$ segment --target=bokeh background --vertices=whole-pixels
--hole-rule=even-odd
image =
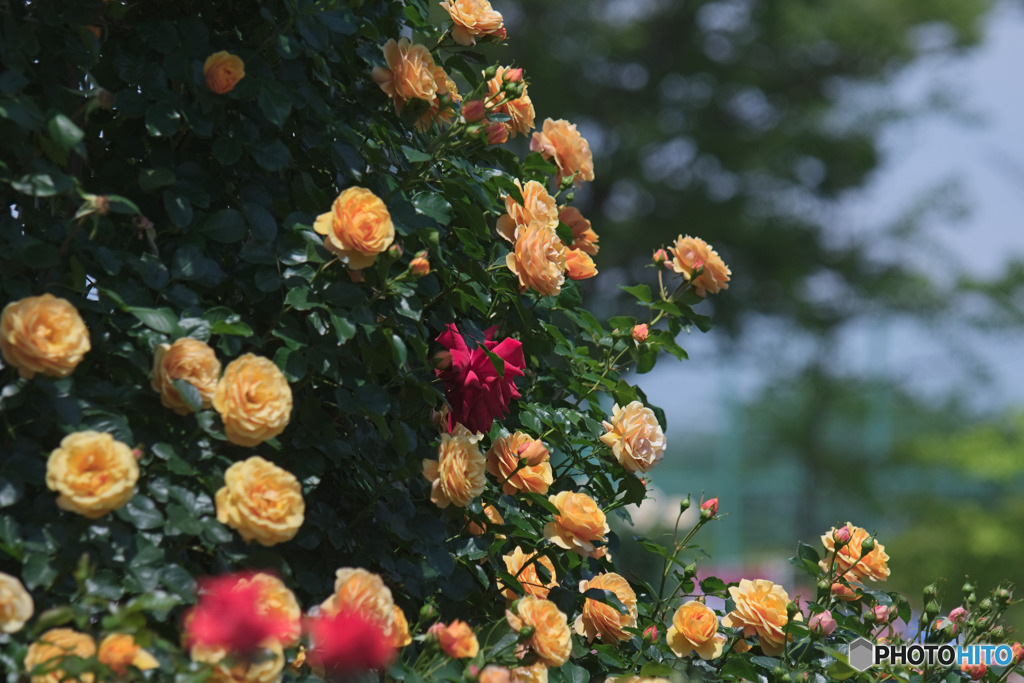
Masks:
[[[597,180],[577,192],[577,204],[601,236],[600,276],[588,283],[591,305],[609,314],[627,307],[617,288],[625,282],[655,281],[649,251],[683,233],[701,236],[717,249],[734,272],[730,288],[701,305],[717,326],[680,340],[692,359],[636,378],[652,402],[667,411],[669,451],[651,478],[658,500],[633,513],[635,528],[620,525],[619,534],[661,537],[670,531],[682,495],[719,497],[725,518],[700,535],[701,576],[769,578],[810,596],[786,563],[799,539],[811,543],[832,526],[849,521],[875,532],[891,557],[890,587],[918,597],[924,584],[941,580],[944,612],[956,606],[966,574],[986,593],[1004,578],[1024,586],[1024,239],[1020,218],[1024,202],[1024,89],[1024,7],[1018,2],[949,0],[494,0],[513,39],[508,48],[482,48],[487,62],[513,60],[525,69],[539,124],[547,117],[576,121],[594,151]],[[631,571],[654,572],[656,560],[638,548],[627,552]],[[1024,630],[1024,610],[1010,613],[1018,631]]]

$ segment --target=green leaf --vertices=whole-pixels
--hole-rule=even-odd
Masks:
[[[292,103],[284,89],[275,82],[271,81],[262,83],[257,99],[258,105],[268,121],[279,127],[281,127],[290,114],[292,107]]]
[[[401,149],[406,158],[412,163],[428,162],[432,159],[431,155],[403,144]]]
[[[628,293],[632,294],[635,298],[644,303],[651,303],[652,299],[652,295],[650,287],[644,284],[631,286],[621,286],[619,287]]]
[[[265,140],[253,145],[251,152],[253,158],[259,166],[268,171],[274,172],[279,171],[286,167],[291,161],[291,154],[288,148],[278,139]]]
[[[247,203],[242,208],[242,212],[251,227],[253,236],[256,240],[267,242],[271,241],[276,237],[278,229],[277,222],[271,212],[262,206],[257,204]]]
[[[663,663],[657,662],[648,662],[641,667],[640,675],[643,677],[668,677],[672,676],[675,670],[671,667]]]
[[[178,320],[178,316],[171,308],[159,308],[159,309],[135,307],[128,307],[127,311],[140,320],[143,324],[152,329],[165,334],[173,334],[179,331]]]
[[[172,383],[187,406],[194,412],[202,411],[202,396],[198,389],[191,383],[183,379],[173,379]]]
[[[22,567],[21,577],[27,588],[32,589],[39,587],[49,588],[57,575],[57,569],[50,564],[50,559],[47,554],[30,552],[26,554],[26,559]]]
[[[442,194],[424,192],[413,197],[412,202],[414,207],[417,212],[433,219],[442,225],[448,225],[451,220],[452,207]]]
[[[84,133],[72,120],[62,113],[58,113],[48,122],[47,126],[49,137],[53,140],[64,155],[84,139]]]
[[[582,594],[588,599],[592,599],[612,606],[622,614],[626,614],[630,611],[613,591],[595,588],[589,588]]]
[[[558,670],[561,675],[561,680],[567,683],[589,683],[591,677],[588,670],[569,661]]]
[[[203,224],[201,231],[213,240],[224,243],[234,243],[243,239],[247,233],[248,229],[246,220],[239,211],[232,209],[224,209],[211,214]]]
[[[160,528],[164,523],[164,517],[150,497],[142,495],[134,495],[126,505],[118,510],[115,514],[124,521],[129,522],[142,530]]]
[[[181,121],[181,115],[175,109],[165,102],[156,102],[147,109],[145,119],[147,132],[150,136],[159,137],[168,137],[173,135],[178,131]]]
[[[171,190],[167,190],[162,194],[165,209],[173,225],[180,228],[186,227],[191,223],[193,215],[193,209],[190,201],[182,195],[177,195]]]
[[[173,184],[176,180],[176,176],[170,169],[164,168],[157,168],[155,169],[145,169],[139,172],[138,182],[141,188],[146,192],[152,192],[160,188]]]

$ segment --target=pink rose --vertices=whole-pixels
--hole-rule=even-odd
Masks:
[[[820,635],[829,635],[837,628],[837,623],[832,616],[830,611],[826,611],[812,615],[809,620],[808,625],[811,632]]]

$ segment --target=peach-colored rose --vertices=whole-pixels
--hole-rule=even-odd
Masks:
[[[759,636],[761,647],[766,656],[775,656],[783,652],[785,641],[784,628],[788,622],[787,606],[790,601],[789,596],[783,588],[768,580],[760,579],[752,581],[743,578],[738,586],[730,587],[729,591],[735,603],[735,609],[722,619],[721,624],[730,628],[742,628],[744,637],[749,637],[755,634]]]
[[[343,611],[355,610],[376,619],[388,629],[392,628],[396,617],[394,601],[391,591],[384,583],[380,576],[361,568],[343,567],[336,571],[335,591],[321,606],[321,610],[331,616]]]
[[[567,225],[572,229],[574,239],[571,248],[580,250],[592,256],[596,255],[599,250],[598,242],[599,237],[591,226],[591,222],[582,216],[579,210],[574,207],[566,207],[558,215],[559,220]]]
[[[499,481],[505,494],[512,495],[519,491],[546,493],[553,480],[549,451],[539,439],[535,440],[523,432],[516,432],[511,435],[504,435],[495,439],[487,453],[487,471]]]
[[[216,387],[212,401],[213,407],[220,415],[224,424],[225,435],[232,444],[249,447],[255,446],[280,434],[288,426],[292,408],[292,391],[284,375],[271,360],[251,353],[246,353],[229,364]]]
[[[122,676],[128,672],[128,667],[132,666],[143,671],[159,667],[159,663],[150,653],[139,646],[132,635],[125,633],[110,634],[100,643],[97,657],[99,662],[107,666],[118,675]]]
[[[26,298],[6,304],[0,316],[0,353],[7,364],[18,369],[20,376],[31,380],[36,373],[54,377],[68,377],[82,360],[84,355],[91,348],[89,333],[78,311],[69,301],[47,294]]]
[[[648,472],[662,460],[666,446],[666,439],[653,411],[645,406],[639,401],[633,401],[622,409],[615,403],[611,422],[602,423],[607,432],[600,437],[601,441],[608,445],[617,461],[630,472]]]
[[[485,467],[486,461],[477,444],[482,435],[470,433],[463,425],[458,425],[452,434],[442,434],[438,454],[438,460],[423,460],[423,474],[431,483],[431,499],[439,508],[444,508],[451,504],[461,507],[467,507],[473,499],[481,495],[486,485]]]
[[[571,634],[566,615],[558,609],[556,603],[529,595],[519,600],[516,611],[506,610],[506,618],[511,628],[517,632],[528,626],[533,626],[534,633],[523,643],[535,653],[539,661],[549,667],[561,667],[567,662],[571,652]]]
[[[596,276],[598,272],[591,257],[581,250],[575,249],[568,249],[566,255],[566,272],[569,278],[575,280],[581,280],[590,278]]]
[[[590,643],[596,637],[606,644],[627,640],[633,636],[624,629],[635,627],[637,622],[637,599],[635,593],[627,581],[620,574],[610,572],[599,575],[588,581],[580,581],[579,592],[584,593],[590,589],[602,589],[614,593],[628,611],[623,614],[616,607],[589,597],[585,599],[583,608],[574,625],[576,633],[585,636]]]
[[[281,645],[275,640],[269,640],[262,644],[264,653],[250,661],[229,656],[229,652],[223,647],[196,645],[190,649],[190,656],[193,661],[207,663],[213,665],[213,675],[206,679],[206,683],[280,683],[286,660]]]
[[[850,541],[841,547],[835,559],[834,569],[837,577],[841,576],[850,581],[862,582],[867,579],[876,582],[886,580],[890,572],[887,563],[889,558],[883,545],[877,542],[874,549],[862,557],[861,552],[861,543],[871,535],[865,530],[848,522],[845,526],[850,535]],[[834,534],[837,530],[833,528],[821,537],[826,553],[825,557],[818,564],[824,571],[828,571],[833,556],[836,552]]]
[[[45,632],[34,642],[29,647],[24,660],[25,673],[31,673],[38,665],[46,665],[47,673],[31,676],[31,683],[92,683],[95,679],[93,674],[86,673],[77,678],[65,677],[63,670],[48,670],[65,658],[75,656],[83,658],[93,657],[96,653],[96,642],[88,635],[66,628],[54,628]]]
[[[512,243],[517,241],[519,231],[535,221],[552,229],[558,228],[559,216],[555,200],[541,183],[531,180],[524,185],[516,178],[515,183],[523,198],[523,204],[518,203],[511,195],[504,195],[504,201],[507,212],[497,220],[497,229],[500,236]]]
[[[67,435],[62,440],[60,446],[51,453],[47,462],[46,484],[49,489],[59,493],[57,505],[62,509],[94,519],[125,505],[132,496],[140,473],[137,462],[129,446],[113,439],[110,434],[90,430]]]
[[[547,118],[544,123],[541,131],[533,134],[530,145],[532,151],[539,152],[547,159],[553,161],[558,169],[556,181],[560,184],[565,177],[574,176],[574,183],[578,186],[584,181],[594,181],[594,171],[592,154],[588,143],[578,131],[576,125],[562,119],[554,120]]]
[[[220,51],[209,56],[204,62],[203,71],[207,86],[213,92],[220,95],[226,94],[232,91],[236,85],[245,75],[244,63],[242,59],[225,51]]]
[[[522,81],[522,69],[514,69],[499,65],[494,76],[487,82],[488,96],[485,101],[491,113],[504,114],[509,115],[509,121],[499,124],[509,136],[525,135],[535,127],[535,112],[534,107],[525,87],[519,97],[511,98],[502,92],[506,81],[513,82]]]
[[[394,226],[387,208],[383,201],[370,190],[360,187],[350,187],[342,192],[334,202],[330,212],[319,215],[314,222],[314,231],[325,236],[324,246],[342,258],[347,258],[347,265],[350,270],[360,270],[371,266],[378,255],[392,244],[395,234]]]
[[[494,505],[484,505],[483,512],[486,518],[492,523],[498,525],[504,525],[504,520],[500,513]],[[475,522],[470,522],[467,526],[467,530],[471,535],[478,536],[482,535],[487,532],[488,524],[479,524]],[[505,538],[505,535],[496,535],[495,538]]]
[[[218,491],[215,498],[218,521],[237,530],[246,542],[256,541],[265,547],[291,540],[296,535],[304,520],[305,505],[300,484],[293,474],[258,456],[253,456],[229,467],[225,473],[225,486]]]
[[[511,673],[508,668],[496,665],[487,665],[480,673],[477,679],[477,683],[511,683]]]
[[[436,86],[435,94],[431,101],[429,109],[416,120],[416,128],[421,132],[427,131],[433,123],[450,124],[454,116],[454,104],[461,102],[462,98],[458,92],[456,83],[450,77],[441,66],[434,66],[434,75]]]
[[[716,658],[722,654],[726,639],[725,635],[718,633],[718,619],[715,613],[701,602],[691,601],[679,607],[676,611],[666,636],[668,645],[678,657],[685,657],[695,651],[700,658],[707,660]]]
[[[511,679],[511,683],[548,683],[548,667],[542,662],[535,662],[533,665],[516,667],[510,671]]]
[[[860,598],[861,594],[856,590],[849,586],[840,582],[835,582],[831,584],[830,589],[831,593],[836,599],[848,602],[854,601]]]
[[[185,415],[193,411],[182,398],[173,382],[175,380],[184,380],[196,388],[200,394],[203,408],[210,408],[215,390],[220,377],[221,365],[213,349],[205,343],[196,339],[186,337],[179,339],[172,344],[161,344],[155,349],[151,381],[151,389],[160,393],[162,404],[181,415]]]
[[[430,273],[430,265],[427,254],[426,252],[419,252],[412,260],[409,267],[411,272],[417,277],[423,277]]]
[[[412,642],[407,619],[403,611],[397,605],[392,608],[393,617],[390,632],[390,646],[397,650],[408,645]]]
[[[26,622],[31,618],[34,612],[34,603],[31,596],[18,578],[8,574],[0,572],[0,631],[7,633],[14,633],[21,630]]]
[[[506,572],[520,582],[526,595],[532,595],[539,598],[547,598],[550,590],[558,585],[555,568],[550,558],[536,553],[526,554],[520,546],[516,546],[512,552],[503,556]],[[498,584],[509,603],[520,597],[511,586],[506,587],[499,578]],[[548,577],[547,582],[541,579],[537,569],[538,563],[546,570]]]
[[[251,585],[256,585],[259,590],[259,599],[256,605],[256,611],[261,615],[274,619],[287,621],[290,626],[290,631],[280,642],[283,647],[291,647],[298,644],[301,635],[302,623],[302,610],[294,594],[284,583],[281,579],[272,574],[264,572],[258,572],[249,577],[240,579],[235,590],[243,589]]]
[[[565,491],[549,496],[549,500],[559,511],[554,520],[544,526],[544,537],[561,548],[573,551],[580,555],[594,558],[609,557],[606,546],[596,546],[595,542],[604,543],[610,530],[604,514],[593,499],[585,493],[574,493]]]
[[[673,271],[682,275],[685,280],[691,281],[697,294],[703,298],[708,292],[713,294],[728,288],[731,272],[719,255],[710,245],[700,238],[680,235],[669,250],[672,257],[670,264]],[[701,274],[694,279],[694,272],[703,266]]]
[[[449,14],[453,21],[452,36],[456,43],[465,46],[471,46],[476,44],[475,38],[487,36],[496,33],[503,28],[503,19],[501,14],[493,9],[488,0],[445,0],[441,5]]]
[[[672,683],[669,679],[658,677],[643,677],[635,675],[626,675],[624,676],[613,676],[605,679],[605,683]]]
[[[421,99],[431,103],[438,89],[434,74],[435,64],[429,51],[424,45],[414,44],[407,38],[403,37],[397,42],[391,38],[384,46],[383,51],[388,68],[378,66],[373,68],[372,77],[381,89],[395,101],[396,109],[399,114],[410,99]]]
[[[436,634],[440,647],[450,658],[473,658],[479,651],[479,643],[473,631],[466,622],[456,619],[450,624],[439,629]]]
[[[968,676],[972,680],[980,680],[985,677],[988,668],[986,664],[982,662],[976,664],[972,664],[964,661],[960,666],[962,672]]]
[[[643,343],[647,338],[649,334],[649,329],[648,324],[644,323],[635,325],[631,333],[631,335],[636,342]]]
[[[530,287],[543,295],[555,296],[559,293],[564,282],[567,257],[565,247],[554,230],[538,221],[534,221],[519,230],[514,250],[506,256],[506,265],[519,279],[521,293]]]

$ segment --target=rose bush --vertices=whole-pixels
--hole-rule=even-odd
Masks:
[[[341,676],[415,681],[571,681],[617,679],[815,680],[851,677],[844,649],[856,636],[992,642],[1007,638],[998,617],[1013,597],[1003,586],[979,602],[970,583],[954,624],[926,592],[916,634],[895,629],[912,618],[907,598],[878,588],[889,572],[885,549],[865,530],[827,531],[821,548],[801,545],[793,562],[810,576],[799,603],[781,586],[756,578],[728,584],[683,561],[701,527],[719,520],[717,499],[706,501],[695,524],[665,543],[638,539],[664,569],[657,586],[618,569],[623,548],[610,520],[625,524],[666,452],[666,418],[624,374],[651,371],[667,354],[682,359],[681,332],[711,324],[692,307],[726,289],[732,274],[720,253],[698,237],[636,247],[657,253],[650,282],[624,287],[637,306],[603,321],[584,307],[581,279],[601,278],[600,231],[572,205],[572,193],[603,170],[574,122],[548,118],[537,131],[528,75],[513,64],[484,62],[471,44],[509,40],[500,11],[483,0],[291,2],[172,4],[45,0],[9,3],[0,15],[0,180],[7,208],[0,217],[0,454],[0,666],[10,682],[64,680],[309,681]],[[906,680],[945,680],[957,671],[914,672],[905,667],[884,673]],[[1005,679],[1008,668],[990,664],[981,675]]]

